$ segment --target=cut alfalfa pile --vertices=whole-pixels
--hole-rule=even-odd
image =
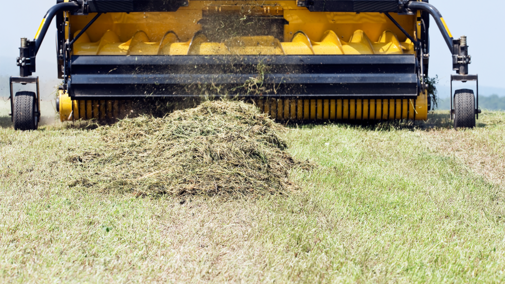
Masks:
[[[145,116],[123,120],[113,125],[97,128],[103,142],[98,148],[81,150],[81,154],[71,156],[68,160],[83,167],[81,176],[71,185],[98,188],[105,191],[128,192],[140,195],[243,195],[286,194],[297,187],[288,179],[291,168],[298,165],[285,150],[287,146],[279,134],[284,128],[259,111],[255,106],[241,102],[219,101],[208,101],[195,108],[175,112],[163,118],[156,118]]]

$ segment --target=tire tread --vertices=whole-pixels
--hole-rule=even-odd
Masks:
[[[22,91],[17,93],[15,97],[13,118],[14,126],[15,130],[33,130],[37,129],[37,125],[35,118],[35,93],[33,92]]]

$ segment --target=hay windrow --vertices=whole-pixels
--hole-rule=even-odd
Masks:
[[[83,167],[82,176],[73,182],[72,186],[95,187],[105,191],[129,192],[141,195],[247,195],[286,194],[295,189],[296,185],[289,180],[289,171],[299,164],[285,151],[287,144],[279,135],[284,129],[258,110],[255,106],[241,102],[212,101],[203,103],[195,108],[175,112],[163,118],[156,118],[145,116],[123,120],[113,125],[102,127],[98,129],[104,143],[93,149],[84,149],[77,155],[71,156],[66,160]]]

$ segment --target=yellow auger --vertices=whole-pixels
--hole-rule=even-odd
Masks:
[[[57,107],[62,121],[84,119],[107,119],[123,117],[133,109],[147,106],[155,100],[231,97],[251,101],[278,120],[425,120],[431,107],[431,99],[426,82],[428,72],[429,46],[428,33],[431,15],[441,31],[454,59],[454,67],[458,74],[451,77],[455,80],[466,81],[477,80],[477,76],[468,75],[469,55],[465,37],[453,39],[440,13],[431,5],[423,1],[387,0],[345,0],[337,1],[315,0],[240,1],[154,0],[58,0],[45,17],[34,40],[23,39],[18,63],[22,76],[12,78],[11,83],[34,83],[35,57],[52,20],[56,16],[59,74],[63,82]],[[37,104],[39,94],[25,92],[12,97],[14,126],[18,129],[35,129],[39,114]],[[477,112],[472,91],[459,89],[456,93],[454,114],[456,126],[473,127]],[[28,103],[34,105],[32,115],[16,112]]]

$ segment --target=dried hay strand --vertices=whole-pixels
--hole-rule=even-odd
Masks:
[[[116,124],[97,128],[104,142],[100,147],[83,151],[80,155],[68,157],[68,161],[79,164],[83,167],[82,176],[70,185],[74,186],[97,187],[105,191],[129,192],[139,195],[204,195],[208,196],[223,195],[248,195],[287,194],[298,187],[288,179],[290,170],[304,164],[296,162],[286,151],[287,144],[279,135],[284,129],[258,110],[255,106],[241,102],[221,101],[208,101],[192,109],[176,111],[162,118],[156,118],[145,116],[122,120]]]

